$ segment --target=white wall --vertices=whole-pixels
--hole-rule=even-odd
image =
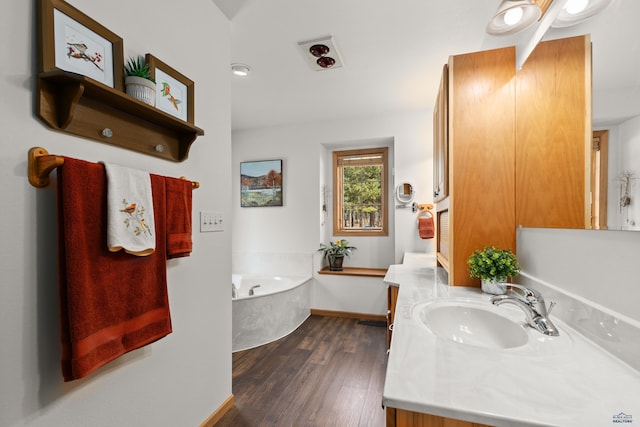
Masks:
[[[193,144],[189,159],[180,164],[51,131],[34,114],[36,57],[35,1],[7,0],[0,18],[1,52],[0,108],[3,147],[0,157],[0,217],[2,221],[0,315],[0,426],[196,426],[206,419],[231,393],[231,302],[229,298],[230,264],[230,229],[223,233],[193,234],[194,251],[191,257],[168,261],[168,281],[173,333],[155,343],[121,357],[85,379],[63,384],[60,368],[60,340],[57,286],[55,185],[40,190],[30,186],[27,180],[26,154],[29,148],[38,144],[53,153],[93,161],[110,161],[170,176],[184,175],[201,183],[201,188],[194,192],[194,219],[202,209],[221,211],[230,216],[230,158],[229,22],[210,0],[192,0],[187,7],[168,0],[109,1],[71,0],[72,4],[123,38],[125,42],[125,56],[151,53],[196,81],[196,124],[207,132]]]
[[[336,238],[331,235],[331,149],[390,144],[395,178],[392,182],[410,181],[416,188],[416,203],[432,202],[432,110],[392,116],[357,119],[233,131],[233,253],[257,253],[271,251],[275,253],[315,252],[314,271],[320,269],[321,257],[316,251],[321,243]],[[363,267],[387,267],[391,264],[400,263],[404,252],[434,252],[434,241],[419,239],[417,229],[417,214],[408,209],[398,210],[392,207],[389,237],[348,239],[358,248],[344,265]],[[239,165],[241,161],[268,159],[283,158],[284,192],[284,207],[240,208]],[[342,281],[316,275],[311,308],[377,314],[384,310],[384,295],[380,296],[378,283],[373,284],[370,292],[362,291],[368,286],[362,278],[353,278],[349,288]],[[322,188],[327,187],[327,216],[322,214]]]
[[[384,141],[393,141],[395,182],[408,181],[414,183],[417,191],[416,202],[432,202],[432,110],[427,110],[401,115],[266,128],[242,130],[233,132],[233,251],[313,252],[318,248],[320,241],[326,238],[323,234],[321,206],[322,202],[322,187],[326,186],[331,197],[331,180],[322,172],[330,168],[331,160],[327,155],[327,149]],[[403,252],[434,252],[433,240],[420,240],[417,233],[417,215],[408,210],[394,210],[395,224],[391,224],[394,240],[378,245],[372,245],[365,239],[360,245],[357,239],[350,239],[358,248],[349,261],[353,265],[368,267],[384,267],[402,260]],[[282,158],[284,162],[284,206],[275,208],[240,208],[239,165],[240,161],[268,159]],[[330,228],[330,205],[326,225]]]
[[[517,233],[517,253],[524,272],[561,289],[640,322],[640,311],[637,304],[640,299],[640,289],[637,278],[640,233],[627,231],[520,228]]]

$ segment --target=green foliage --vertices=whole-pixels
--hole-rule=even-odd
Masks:
[[[381,203],[381,191],[382,167],[378,165],[373,166],[357,166],[345,167],[343,171],[343,205],[355,211],[369,212],[373,212],[378,210]]]
[[[136,58],[130,57],[125,65],[125,72],[126,76],[134,76],[144,78],[151,81],[155,83],[155,80],[151,77],[151,73],[148,64],[144,63],[144,59],[141,55]]]
[[[504,281],[509,277],[516,277],[520,272],[520,267],[516,257],[510,249],[498,249],[492,246],[486,247],[481,251],[477,250],[469,257],[467,262],[469,267],[470,277],[475,277],[483,279],[496,279],[499,281]]]
[[[321,251],[325,257],[340,255],[350,257],[353,250],[358,248],[349,245],[348,241],[343,239],[344,240],[338,240],[335,242],[329,242],[329,245],[326,245],[322,242],[318,251]]]

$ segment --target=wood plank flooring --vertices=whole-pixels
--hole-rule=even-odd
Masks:
[[[281,340],[256,348],[233,354],[233,390],[236,405],[215,425],[236,427],[271,426],[285,427],[294,426],[385,427],[385,414],[381,404],[386,366],[386,331],[384,327],[360,324],[354,319],[312,315],[294,332]]]

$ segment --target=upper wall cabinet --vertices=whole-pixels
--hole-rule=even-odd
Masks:
[[[437,203],[448,196],[448,79],[448,64],[444,64],[443,70],[433,115],[433,137],[434,145],[433,149],[434,157],[433,201]]]
[[[444,168],[448,173],[448,196],[436,203],[436,219],[438,230],[436,243],[438,262],[448,270],[450,284],[469,286],[479,285],[478,281],[469,277],[466,260],[473,251],[488,245],[515,248],[514,152],[515,94],[515,47],[451,56],[448,65],[448,144],[446,153],[448,161]]]
[[[542,42],[538,45],[517,75],[516,96],[516,221],[518,226],[591,229],[590,186],[592,137],[591,64],[591,44],[589,35]]]
[[[443,197],[436,196],[436,246],[438,263],[449,271],[449,285],[476,286],[480,283],[469,278],[467,259],[474,250],[492,245],[516,250],[516,226],[584,228],[589,219],[590,168],[591,124],[591,61],[589,36],[568,38],[540,43],[517,76],[515,70],[515,47],[451,56],[448,65],[448,93],[441,87],[436,108],[434,128],[439,127],[442,104],[441,96],[446,96],[448,120],[445,158],[440,152],[442,132],[434,131],[434,170],[448,172],[448,193]],[[441,172],[436,172],[435,182]]]

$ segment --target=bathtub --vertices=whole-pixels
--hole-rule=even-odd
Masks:
[[[235,352],[263,345],[281,338],[291,333],[310,316],[310,288],[312,281],[312,276],[286,276],[288,277],[232,274],[232,351]],[[253,287],[253,296],[249,293]]]

